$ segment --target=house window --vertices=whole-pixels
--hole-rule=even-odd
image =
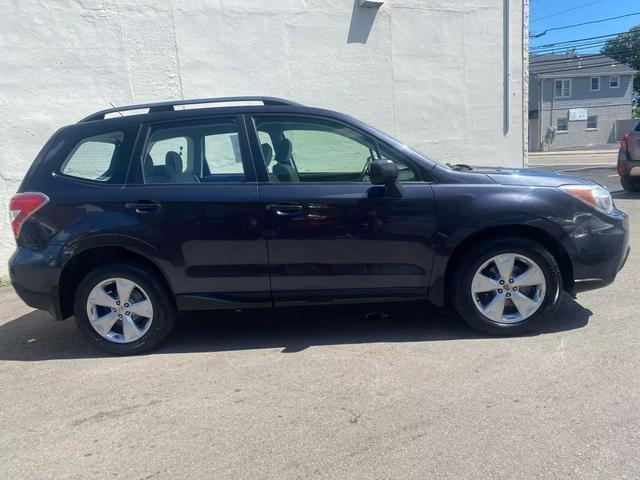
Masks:
[[[557,79],[554,84],[555,98],[567,98],[571,97],[571,79]]]
[[[557,120],[557,131],[560,132],[567,132],[568,130],[568,117],[559,117]]]
[[[611,76],[609,80],[609,87],[612,88],[619,88],[620,84],[620,77],[618,76]]]
[[[600,77],[591,77],[590,81],[591,91],[599,91],[600,89]]]
[[[598,128],[597,119],[599,117],[595,116],[597,115],[587,116],[587,129],[596,129]]]

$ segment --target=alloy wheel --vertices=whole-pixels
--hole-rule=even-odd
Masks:
[[[512,253],[504,253],[493,257],[483,263],[474,275],[471,286],[471,293],[476,307],[480,313],[495,323],[506,324],[513,324],[524,320],[539,310],[545,298],[546,286],[545,276],[538,264],[531,259],[523,255]]]
[[[124,278],[111,278],[102,281],[91,290],[87,300],[87,314],[91,325],[96,332],[104,338],[115,343],[129,343],[140,339],[150,328],[153,318],[153,306],[147,293],[139,285],[132,281]]]

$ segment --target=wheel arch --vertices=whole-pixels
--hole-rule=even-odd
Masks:
[[[554,257],[559,266],[562,277],[562,289],[570,291],[574,282],[573,269],[569,254],[558,239],[554,238],[551,234],[540,228],[527,225],[500,225],[486,228],[475,232],[465,238],[456,245],[448,259],[443,276],[441,273],[441,288],[430,291],[429,300],[438,305],[444,305],[447,301],[455,271],[469,249],[477,244],[490,239],[504,237],[523,237],[537,242],[547,249]]]
[[[144,256],[126,249],[120,246],[97,246],[86,249],[75,255],[65,263],[60,274],[58,299],[61,318],[66,318],[73,315],[73,307],[76,290],[83,278],[97,267],[113,263],[124,263],[136,265],[155,274],[169,292],[172,291],[166,277],[160,268],[152,261]],[[172,301],[176,301],[171,296]]]

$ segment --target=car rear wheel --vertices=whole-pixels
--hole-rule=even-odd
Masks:
[[[85,277],[81,282],[76,293],[74,309],[76,322],[86,338],[97,347],[110,353],[125,355],[141,353],[152,349],[165,338],[172,328],[175,316],[175,308],[163,284],[153,273],[136,266],[120,264],[115,264],[98,268]]]
[[[464,258],[457,269],[453,283],[453,298],[456,308],[465,321],[474,328],[491,334],[508,335],[520,334],[537,329],[549,318],[550,314],[559,302],[561,281],[561,273],[555,258],[546,249],[536,242],[520,237],[513,237],[494,240],[483,243],[472,249]]]
[[[640,178],[636,179],[628,176],[621,176],[620,181],[623,189],[629,192],[640,192]]]

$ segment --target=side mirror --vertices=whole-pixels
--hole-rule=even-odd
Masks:
[[[390,197],[402,197],[403,189],[402,185],[398,182],[398,170],[396,165],[393,161],[386,159],[378,159],[371,162],[369,175],[371,180],[371,183],[375,185],[384,185],[386,195]]]

